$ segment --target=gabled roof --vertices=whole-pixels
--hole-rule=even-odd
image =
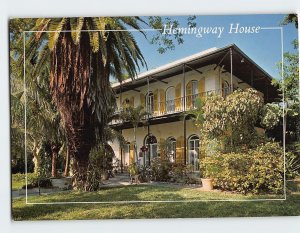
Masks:
[[[190,56],[175,61],[151,70],[142,73],[135,77],[124,80],[121,84],[119,83],[111,84],[116,93],[131,90],[146,85],[148,77],[150,83],[183,73],[183,67],[185,64],[185,72],[189,71],[192,69],[198,69],[205,66],[214,64],[217,65],[222,66],[225,71],[230,73],[231,68],[230,51],[232,51],[232,65],[233,63],[232,73],[242,81],[253,87],[268,96],[268,100],[273,100],[279,98],[277,90],[271,83],[272,77],[250,58],[240,49],[234,44],[218,49],[216,48],[212,48]]]

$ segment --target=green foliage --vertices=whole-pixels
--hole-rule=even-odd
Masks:
[[[125,105],[124,107],[123,105],[123,109],[120,114],[120,118],[124,121],[130,122],[136,128],[138,127],[139,123],[143,123],[144,119],[147,115],[148,114],[144,109],[144,107],[140,105],[141,106],[134,107],[129,105]]]
[[[282,112],[280,107],[278,104],[266,103],[268,104],[264,105],[261,111],[260,116],[261,121],[261,125],[267,129],[271,129],[276,126],[279,122],[280,121],[280,117],[282,117]]]
[[[219,140],[224,140],[234,150],[248,144],[256,136],[255,125],[257,121],[259,113],[263,103],[263,101],[256,90],[250,88],[245,90],[236,90],[225,98],[219,95],[212,95],[208,96],[203,107],[203,126],[201,129],[204,138],[212,140],[218,139]]]
[[[155,33],[149,38],[150,43],[158,46],[158,47],[157,51],[161,54],[162,54],[170,50],[174,50],[176,44],[179,45],[184,43],[183,34],[179,32],[178,32],[174,34],[169,34],[167,33],[163,34],[163,30],[160,30]],[[148,23],[151,28],[158,29],[163,29],[165,24],[168,28],[172,25],[175,30],[181,27],[180,22],[177,20],[170,17],[150,16],[148,18]],[[187,24],[187,26],[192,27],[196,27],[196,16],[190,16],[186,18]]]
[[[21,173],[25,173],[25,156],[23,155],[19,156],[21,157],[13,158],[11,161],[11,172],[12,174]],[[34,169],[34,165],[32,159],[32,155],[31,153],[27,153],[27,169],[28,173],[32,173]]]
[[[286,152],[285,157],[286,175],[286,179],[293,179],[299,176],[300,176],[300,156],[296,153],[290,152]]]
[[[139,168],[136,163],[133,163],[129,165],[128,170],[131,176],[134,176],[139,174]]]
[[[52,164],[51,163],[52,159],[51,156],[52,154],[51,150],[51,146],[49,143],[45,142],[43,142],[42,145],[42,147],[39,153],[40,159],[40,167],[38,167],[37,172],[37,176],[40,178],[46,178],[51,176],[51,168]]]
[[[228,116],[226,110],[226,103],[223,97],[219,95],[211,95],[207,97],[204,107],[203,105],[204,110],[203,115],[204,113],[204,119],[203,128],[202,130],[207,137],[210,138],[219,137],[224,134],[227,128],[228,120]]]
[[[298,19],[297,14],[289,14],[287,15],[286,15],[281,23],[282,25],[286,25],[290,23],[294,23],[296,28],[298,28]]]
[[[172,169],[172,163],[167,159],[162,159],[159,157],[158,157],[151,160],[151,165],[152,177],[154,181],[168,181],[170,178],[170,173]]]
[[[201,162],[201,170],[205,176],[214,178],[215,186],[223,190],[234,191],[244,193],[251,193],[255,194],[262,193],[283,193],[283,152],[281,147],[276,143],[266,143],[257,147],[257,148],[244,153],[239,153],[217,154],[214,156],[204,158]]]
[[[52,184],[50,179],[48,178],[42,178],[37,175],[38,174],[32,173],[27,173],[27,189],[40,187],[44,188],[48,188],[52,187]],[[13,190],[22,189],[20,188],[25,189],[26,187],[26,174],[18,173],[12,175],[12,188]]]
[[[114,154],[110,146],[106,144],[99,144],[92,148],[89,154],[89,162],[87,174],[87,181],[84,187],[85,191],[95,191],[100,189],[101,183],[101,178],[104,173],[108,173],[112,172],[112,162],[114,155]]]
[[[22,173],[15,173],[17,174],[12,174],[12,190],[16,190],[20,189],[25,186],[26,182],[26,174]],[[27,178],[28,184],[31,184],[36,178],[37,180],[37,175],[33,173],[27,173]]]

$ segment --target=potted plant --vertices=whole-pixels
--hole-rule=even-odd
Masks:
[[[202,185],[203,190],[208,190],[206,191],[213,190],[213,187],[214,175],[218,172],[219,168],[212,157],[207,157],[203,159],[202,164],[202,175],[201,179]]]

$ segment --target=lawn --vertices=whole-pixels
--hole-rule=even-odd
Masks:
[[[228,193],[215,191],[211,192],[206,192],[195,189],[172,186],[132,185],[132,186],[108,188],[95,192],[91,192],[87,193],[71,191],[67,192],[41,196],[28,197],[28,202],[42,203],[57,202],[93,202],[140,200],[138,201],[184,200],[189,202],[169,202],[139,203],[91,204],[25,204],[25,199],[23,198],[13,200],[13,218],[16,220],[62,220],[81,219],[130,218],[174,218],[219,217],[252,216],[277,216],[300,215],[300,188],[291,184],[287,200],[277,201],[273,200],[263,201],[253,201],[256,199],[282,198],[282,196],[266,195],[246,195]],[[194,202],[194,200],[215,200],[211,201]],[[215,201],[220,199],[228,201]],[[254,200],[252,201],[240,201],[242,200]]]
[[[24,186],[25,186],[26,181],[26,177],[25,174],[19,173],[15,174],[12,174],[12,191],[18,190],[22,188]],[[30,181],[36,176],[32,173],[27,173],[28,179],[29,184],[30,182]]]

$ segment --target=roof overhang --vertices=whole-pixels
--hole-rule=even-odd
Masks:
[[[230,51],[232,51],[232,73],[243,82],[251,86],[261,92],[267,97],[267,101],[274,101],[279,99],[278,91],[271,83],[272,77],[250,58],[234,44],[218,49],[214,48],[176,61],[149,71],[143,73],[132,79],[128,79],[121,83],[116,83],[112,85],[113,88],[117,94],[124,91],[133,90],[145,85],[149,79],[149,83],[160,81],[173,76],[183,73],[185,68],[185,72],[195,69],[194,70],[210,65],[214,65],[223,67],[223,72],[231,73],[231,62]]]

